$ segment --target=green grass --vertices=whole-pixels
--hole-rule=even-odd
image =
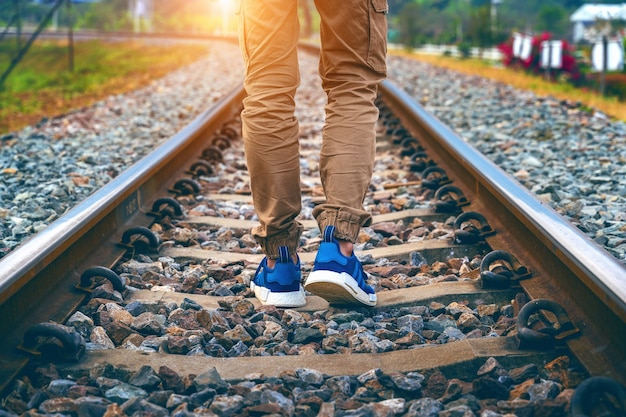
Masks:
[[[95,41],[77,42],[74,46],[74,71],[70,72],[67,43],[55,41],[42,41],[34,43],[23,59],[0,88],[0,134],[10,132],[37,122],[45,117],[52,117],[74,109],[89,105],[110,95],[126,92],[147,85],[150,81],[207,55],[209,51],[207,45],[195,44],[149,45],[137,42],[113,42]],[[15,40],[0,42],[0,73],[4,73],[16,53]]]

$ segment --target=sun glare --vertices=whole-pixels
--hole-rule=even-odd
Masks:
[[[234,0],[218,0],[220,9],[222,10],[222,12],[228,13],[234,11]]]
[[[221,33],[224,34],[229,33],[230,26],[231,26],[230,22],[234,15],[235,9],[235,0],[217,0],[217,6],[219,9],[221,17]]]

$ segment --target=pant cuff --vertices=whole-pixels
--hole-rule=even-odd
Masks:
[[[304,228],[299,222],[295,222],[294,226],[290,228],[287,232],[268,237],[262,236],[263,232],[263,226],[258,226],[252,229],[252,234],[257,242],[261,247],[268,259],[276,259],[280,258],[279,249],[280,246],[286,246],[290,255],[296,254],[299,243],[300,237]]]
[[[315,208],[312,213],[315,218],[322,233],[327,226],[335,226],[335,231],[334,236],[336,239],[349,241],[353,243],[356,243],[361,227],[371,224],[372,215],[364,211],[341,207],[334,208],[327,205],[320,205]]]

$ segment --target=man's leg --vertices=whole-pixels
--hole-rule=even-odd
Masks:
[[[321,35],[322,47],[319,64],[323,87],[328,97],[326,108],[326,120],[320,157],[320,173],[327,200],[325,204],[316,207],[313,213],[325,238],[317,258],[315,269],[307,281],[307,289],[333,301],[350,301],[351,294],[333,297],[338,292],[329,281],[339,277],[333,274],[322,274],[323,269],[332,269],[333,262],[340,264],[347,262],[341,256],[349,260],[349,271],[341,271],[349,274],[362,291],[355,300],[367,305],[374,305],[376,301],[375,293],[364,282],[364,275],[352,253],[352,245],[357,239],[360,227],[371,223],[371,215],[363,209],[362,204],[371,180],[375,153],[375,127],[378,117],[378,110],[375,104],[378,85],[386,76],[386,41],[387,27],[386,14],[388,9],[386,0],[345,0],[340,3],[332,0],[316,0],[316,5],[321,17]],[[335,257],[335,245],[339,252]]]
[[[375,151],[375,127],[378,117],[378,110],[375,104],[378,84],[384,79],[386,72],[386,19],[387,5],[386,0],[343,0],[339,6],[334,0],[315,0],[321,17],[321,30],[322,50],[320,58],[320,72],[323,87],[328,96],[326,116],[320,160],[321,178],[327,198],[326,204],[317,207],[314,213],[322,231],[328,224],[336,227],[335,236],[339,239],[355,242],[360,227],[371,222],[371,216],[363,210],[362,204],[371,180]]]
[[[242,114],[242,131],[254,205],[260,225],[253,229],[253,234],[267,256],[256,275],[253,285],[258,298],[266,304],[304,305],[304,297],[295,286],[292,259],[296,259],[296,251],[302,227],[295,220],[301,210],[300,172],[298,134],[298,124],[294,115],[296,90],[300,82],[297,52],[299,29],[297,14],[297,2],[293,0],[242,0],[240,15],[240,42],[246,70],[244,85],[247,93]],[[287,261],[291,265],[280,265]],[[299,284],[299,264],[297,274]],[[291,295],[298,299],[292,301]],[[262,296],[258,291],[261,287]]]

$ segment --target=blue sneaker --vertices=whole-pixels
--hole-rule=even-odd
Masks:
[[[300,259],[294,264],[286,247],[282,246],[278,248],[280,256],[276,263],[275,267],[271,270],[267,265],[267,258],[264,258],[257,269],[254,277],[249,286],[259,301],[264,305],[274,305],[278,307],[300,307],[306,305],[305,294],[301,284]]]
[[[330,303],[341,304],[353,304],[358,303],[368,306],[375,306],[377,302],[377,297],[373,288],[366,283],[366,275],[359,260],[353,254],[348,258],[340,252],[339,243],[333,236],[335,226],[326,226],[324,233],[324,237],[315,260],[313,271],[309,275],[305,283],[306,290],[325,299]]]

